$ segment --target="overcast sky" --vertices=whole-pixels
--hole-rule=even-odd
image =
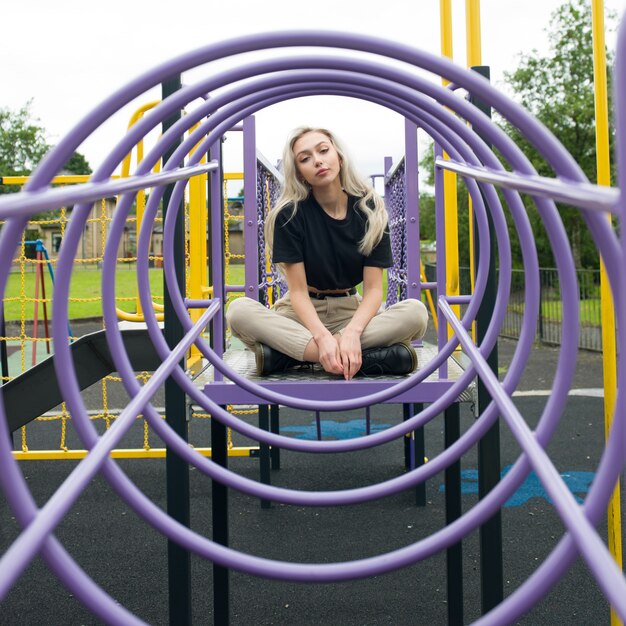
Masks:
[[[23,0],[4,3],[2,14],[3,31],[0,43],[3,88],[0,92],[0,105],[16,109],[32,98],[32,110],[47,130],[50,143],[56,143],[72,126],[110,93],[141,73],[170,58],[202,45],[244,34],[293,29],[342,30],[387,38],[440,54],[439,5],[438,0],[390,0],[374,2],[370,0],[297,3],[290,1],[220,0],[189,0],[180,3],[157,0],[111,0],[99,3],[70,0]],[[257,114],[258,146],[273,163],[279,157],[286,133],[300,124],[327,126],[344,138],[364,175],[382,171],[382,157],[388,155],[398,158],[402,151],[402,122],[396,114],[367,103],[319,97],[273,107]],[[491,66],[493,83],[501,83],[503,72],[516,68],[520,52],[548,51],[546,31],[551,13],[561,4],[560,0],[481,0],[482,63]],[[137,100],[80,147],[94,168],[123,134],[129,118],[137,105],[159,97],[157,90]],[[466,66],[465,31],[465,1],[453,0],[454,61]],[[239,151],[236,137],[228,140],[228,167],[236,170]],[[605,0],[605,7],[622,14],[626,0]],[[183,77],[185,82],[194,82],[200,72]]]

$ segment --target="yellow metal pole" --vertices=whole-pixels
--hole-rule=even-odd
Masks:
[[[51,184],[56,185],[77,184],[89,182],[91,175],[60,175],[53,177]],[[3,185],[24,185],[29,181],[29,176],[2,176],[1,179]],[[116,175],[114,175],[109,178],[116,179],[120,177]]]
[[[596,127],[597,181],[599,185],[610,186],[610,166],[607,75],[604,30],[604,0],[592,0],[592,21],[594,64],[594,92]],[[614,305],[605,266],[601,259],[601,312],[603,357],[605,436],[608,437],[612,422],[612,411],[615,405],[616,395],[616,346]],[[620,484],[619,478],[608,507],[608,546],[620,568],[622,566]],[[616,626],[623,623],[615,611],[611,607],[611,625]]]
[[[453,57],[452,28],[452,17],[451,0],[440,0],[440,14],[441,36],[441,50],[442,56],[452,59]],[[444,86],[450,82],[444,79],[443,82]]]
[[[89,450],[77,449],[73,450],[38,450],[23,452],[13,451],[13,458],[18,461],[61,460],[79,460],[88,456]],[[109,454],[110,458],[126,459],[166,458],[167,454],[167,449],[163,448],[135,448],[133,449],[113,449]],[[233,447],[228,449],[228,457],[249,457],[255,455],[259,450],[258,446],[252,446],[250,447]],[[211,457],[212,452],[211,448],[195,448],[195,451],[206,457]]]
[[[448,295],[459,295],[459,264],[458,241],[458,212],[456,174],[447,170],[443,172],[444,188],[445,243],[446,257],[446,291]],[[452,19],[451,0],[440,0],[441,48],[441,55],[453,60],[452,29]],[[454,308],[457,315],[460,315],[460,308],[457,304]],[[448,326],[448,337],[453,334],[452,328]],[[449,81],[442,77],[442,83],[445,87]],[[444,151],[443,157],[447,160],[448,156]]]
[[[139,241],[139,235],[145,207],[145,190],[138,190],[136,198],[136,240]],[[149,110],[157,106],[161,101],[151,101],[138,108],[132,115],[128,125],[129,129]],[[122,177],[126,177],[130,176],[130,171],[132,152],[127,155],[122,163]],[[143,137],[136,145],[136,162],[139,163],[143,160]],[[134,317],[142,319],[143,313],[140,299],[137,293],[136,302],[136,313]]]
[[[158,100],[147,103],[138,108],[133,114],[130,119],[128,126],[130,128],[149,110],[157,106],[161,102]],[[132,152],[127,154],[122,164],[122,177],[129,176]]]
[[[429,310],[430,310],[433,324],[436,333],[438,330],[438,318],[436,309],[432,295],[431,289],[425,289],[425,292]],[[420,258],[420,280],[423,282],[427,282],[424,265]]]
[[[188,290],[190,299],[202,299],[204,295],[204,289],[208,284],[207,251],[207,190],[208,174],[202,174],[189,179],[189,229],[189,281]],[[201,353],[195,345],[191,347],[188,362],[189,367],[201,358]],[[193,309],[190,314],[194,322],[198,320],[202,312],[197,309]],[[200,163],[207,163],[206,154],[201,157]],[[196,151],[198,144],[191,150],[190,157]],[[197,125],[190,129],[190,134],[197,126]]]
[[[466,48],[467,66],[470,67],[482,65],[481,36],[480,13],[480,0],[466,0]],[[470,268],[470,278],[471,290],[473,294],[475,283],[475,263],[473,210],[471,197],[468,195],[469,258]],[[473,325],[473,334],[475,329],[475,325]]]
[[[467,62],[468,67],[482,65],[481,37],[480,6],[480,0],[466,0],[466,40]]]

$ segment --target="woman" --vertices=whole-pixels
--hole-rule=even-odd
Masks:
[[[255,351],[258,374],[264,375],[284,370],[302,363],[320,363],[326,372],[343,376],[347,381],[358,374],[408,374],[416,368],[417,360],[409,341],[421,338],[426,330],[428,315],[425,306],[417,300],[405,300],[381,312],[383,289],[383,269],[392,266],[391,246],[387,227],[387,215],[382,198],[355,171],[337,139],[326,129],[300,128],[292,132],[283,153],[284,188],[276,206],[269,213],[265,227],[266,242],[273,260],[279,267],[287,282],[288,292],[269,309],[249,298],[240,298],[230,304],[226,316],[233,334]],[[355,286],[363,282],[363,296],[358,295]]]

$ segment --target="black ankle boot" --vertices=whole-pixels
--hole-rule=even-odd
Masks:
[[[256,372],[258,376],[264,376],[275,373],[280,373],[298,365],[302,365],[304,363],[285,354],[273,349],[266,345],[261,343],[255,343]]]
[[[362,365],[357,375],[362,376],[391,375],[404,375],[413,372],[417,366],[417,356],[413,347],[406,343],[398,343],[387,347],[371,348],[362,351]]]

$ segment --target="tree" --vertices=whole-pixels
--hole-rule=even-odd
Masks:
[[[62,170],[70,174],[81,175],[88,175],[92,173],[92,170],[84,155],[78,152],[74,152],[72,156],[65,165]]]
[[[554,133],[593,183],[596,179],[596,161],[593,72],[592,24],[590,4],[584,0],[568,0],[553,13],[547,32],[551,50],[546,57],[535,51],[521,55],[518,69],[505,73],[505,81],[515,99]],[[597,249],[578,209],[559,205],[560,213],[570,241],[576,266],[597,268],[599,263]],[[555,265],[551,246],[537,210],[530,198],[523,197],[534,233],[540,264],[545,267]],[[505,120],[496,118],[499,124],[524,152],[541,176],[555,176],[550,167],[515,127]],[[421,201],[421,225],[425,238],[434,238],[434,201],[426,196]],[[521,266],[521,251],[509,214],[511,241],[514,264]],[[426,175],[427,183],[432,184],[433,163],[432,150],[427,152],[421,163],[421,169]],[[459,176],[459,220],[464,219],[467,209],[467,191]],[[459,223],[460,259],[467,258],[468,241],[464,224]],[[615,21],[615,14],[608,16],[607,23],[611,29]],[[607,52],[607,66],[611,65],[612,55]]]
[[[0,108],[0,176],[21,176],[28,175],[48,150],[49,146],[46,140],[45,131],[37,119],[33,119],[30,109],[31,100],[20,109],[16,111],[6,108]],[[0,194],[19,190],[20,187],[0,185]]]
[[[536,50],[521,56],[520,65],[515,71],[505,74],[505,80],[517,100],[554,133],[593,183],[596,179],[593,52],[591,5],[587,0],[569,0],[553,13],[547,33],[550,43],[550,54],[542,57]],[[598,267],[598,253],[579,210],[569,207],[561,207],[561,215],[570,240],[576,267]],[[501,125],[524,151],[540,175],[553,176],[551,169],[534,148],[520,135],[519,131],[506,122]],[[553,263],[549,244],[537,211],[529,201],[527,205],[537,241],[541,264]],[[606,22],[611,26],[616,21],[613,13]],[[611,64],[612,55],[608,53],[607,66]]]
[[[28,101],[23,107],[16,111],[6,108],[0,108],[0,176],[28,176],[50,148],[46,138],[46,131],[38,119],[32,117],[31,108],[32,101]],[[75,151],[61,171],[71,174],[87,175],[92,173],[91,168],[84,155]],[[0,194],[19,191],[21,187],[16,185],[0,185]]]
[[[457,199],[459,262],[461,266],[469,266],[469,244],[470,240],[469,231],[469,214],[468,191],[461,177],[457,177]],[[436,240],[436,225],[435,198],[430,192],[420,192],[420,238],[427,240]],[[420,163],[420,172],[423,183],[430,187],[434,186],[434,152],[432,145],[425,153]]]

